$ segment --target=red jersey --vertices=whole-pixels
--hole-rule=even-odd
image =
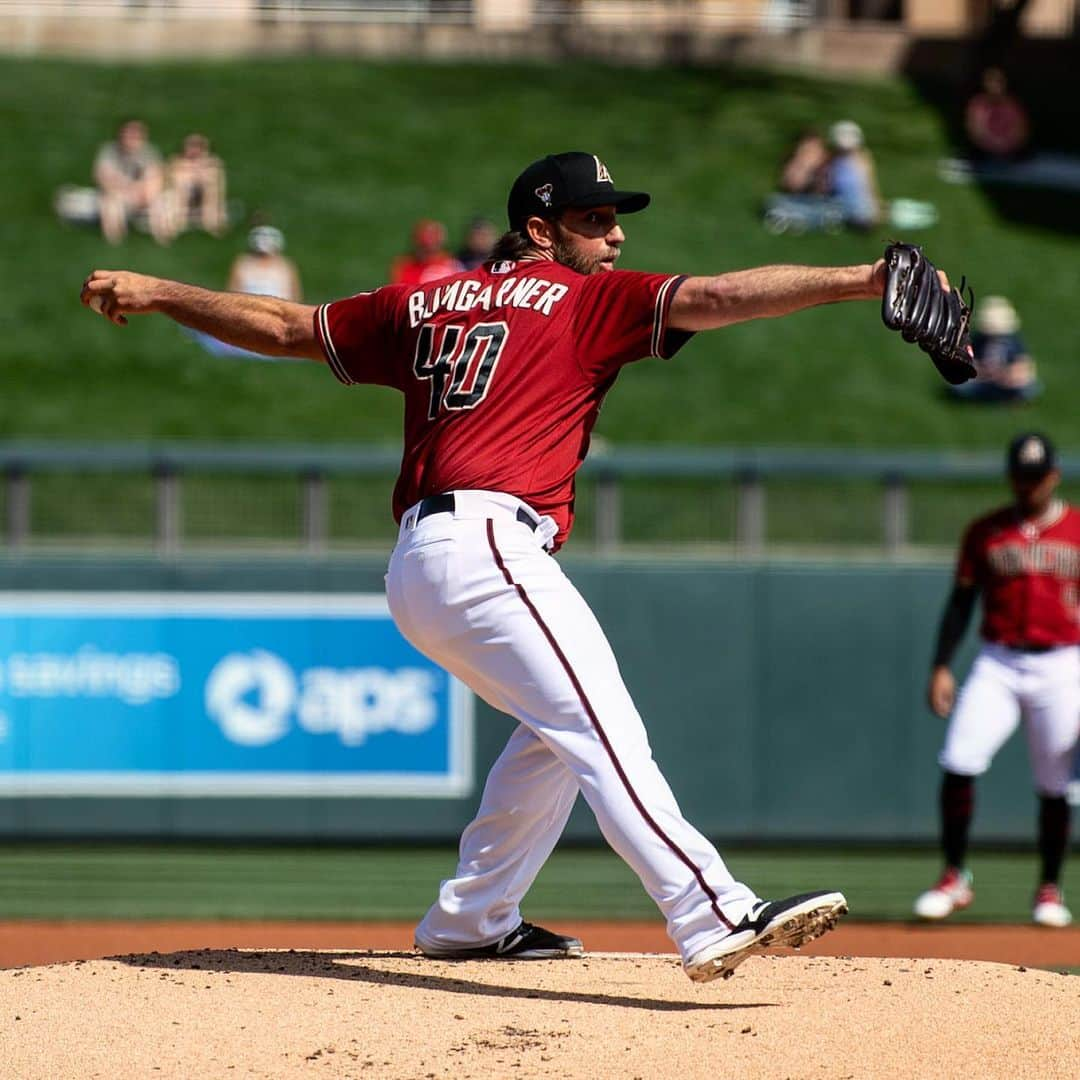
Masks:
[[[982,635],[985,640],[1013,647],[1070,645],[1080,643],[1080,512],[1056,499],[1039,519],[1022,519],[1015,507],[1002,508],[974,521],[967,529],[962,544],[957,571],[957,584],[980,588],[983,601]]]
[[[334,375],[345,384],[372,383],[396,387],[405,397],[403,463],[392,501],[395,519],[423,497],[461,488],[511,493],[558,523],[557,546],[564,541],[573,524],[574,475],[586,456],[591,432],[603,399],[624,363],[650,356],[668,358],[692,335],[667,328],[671,300],[684,277],[616,270],[585,275],[547,259],[491,263],[422,287],[389,286],[318,307],[314,331]]]

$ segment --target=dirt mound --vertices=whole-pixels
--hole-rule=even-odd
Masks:
[[[82,1077],[305,1076],[408,1078],[532,1077],[597,1078],[742,1076],[758,1078],[808,1077],[947,1078],[1072,1078],[1080,1052],[1080,978],[986,962],[786,956],[753,957],[731,981],[693,986],[670,955],[594,954],[581,961],[510,963],[433,962],[410,953],[364,952],[201,950],[0,971],[1,1076],[27,1080]]]

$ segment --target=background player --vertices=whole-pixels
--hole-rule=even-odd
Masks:
[[[770,266],[704,278],[614,270],[625,236],[617,216],[645,209],[649,195],[616,189],[606,166],[593,154],[572,152],[535,161],[516,179],[508,199],[509,230],[483,267],[432,283],[390,286],[315,308],[270,298],[215,292],[122,271],[95,270],[83,285],[82,300],[122,326],[128,314],[157,312],[252,351],[325,360],[340,382],[392,385],[405,395],[404,456],[393,504],[400,531],[387,577],[390,608],[403,636],[520,723],[487,779],[479,812],[462,837],[458,867],[417,929],[417,946],[433,957],[548,957],[581,955],[581,942],[524,923],[518,905],[560,836],[580,789],[610,844],[632,866],[661,910],[689,977],[702,981],[727,975],[748,955],[766,946],[802,943],[830,929],[847,907],[842,894],[825,891],[766,902],[732,876],[713,846],[685,820],[652,755],[646,732],[597,620],[549,553],[563,544],[573,525],[573,482],[604,396],[625,363],[649,356],[669,359],[693,332],[837,301],[879,299],[885,282],[884,262],[844,267]]]
[[[1055,496],[1060,479],[1050,439],[1031,432],[1014,438],[1008,449],[1007,466],[1015,503],[974,521],[963,537],[955,583],[941,622],[928,690],[930,708],[944,719],[952,713],[939,763],[944,770],[940,796],[944,872],[934,887],[916,898],[915,915],[936,921],[970,905],[974,897],[972,876],[964,866],[973,809],[975,778],[985,772],[997,752],[1023,718],[1039,805],[1038,832],[1041,875],[1032,910],[1036,924],[1062,928],[1072,921],[1058,883],[1068,842],[1070,812],[1066,796],[1080,730],[1080,613],[1080,514]],[[948,665],[969,623],[977,592],[983,600],[982,648],[953,710],[956,683]]]

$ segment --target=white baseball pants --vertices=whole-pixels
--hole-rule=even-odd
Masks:
[[[390,609],[400,631],[417,648],[467,684],[488,703],[521,722],[488,776],[477,816],[463,832],[456,875],[442,884],[437,899],[416,930],[417,944],[433,948],[489,945],[516,928],[521,920],[519,903],[557,842],[580,789],[609,844],[635,871],[667,920],[667,929],[684,960],[726,934],[758,899],[753,892],[733,878],[714,847],[685,820],[653,757],[643,723],[624,685],[613,653],[592,611],[543,546],[544,528],[535,532],[514,517],[522,502],[506,494],[458,491],[454,513],[434,513],[416,522],[416,507],[405,514],[386,578]]]
[[[946,771],[977,777],[986,771],[995,755],[1023,718],[1035,786],[1040,795],[1064,796],[1072,777],[1073,760],[1080,734],[1080,647],[1063,647],[1043,653],[1027,653],[991,643],[984,644],[958,697],[938,762]]]

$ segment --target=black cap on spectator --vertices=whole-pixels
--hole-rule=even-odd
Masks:
[[[567,152],[548,156],[529,165],[516,179],[510,191],[507,209],[510,228],[520,230],[530,216],[551,217],[567,207],[586,208],[613,205],[618,213],[632,213],[645,209],[651,200],[648,193],[616,189],[606,166],[596,155],[582,152]]]
[[[1009,474],[1033,478],[1039,478],[1050,472],[1056,466],[1056,451],[1051,441],[1045,435],[1035,432],[1027,432],[1016,436],[1009,445],[1007,459]]]

